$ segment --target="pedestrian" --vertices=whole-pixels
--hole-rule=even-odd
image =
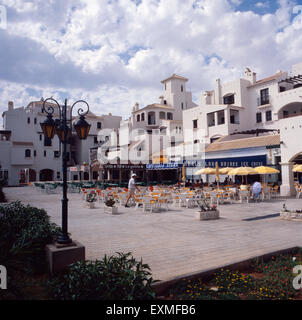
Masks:
[[[130,199],[130,198],[134,198],[135,190],[135,189],[139,191],[139,190],[136,185],[135,182],[136,176],[135,172],[131,177],[128,184],[128,193],[129,191],[128,197],[126,201],[125,207],[131,207],[128,204],[128,203]]]

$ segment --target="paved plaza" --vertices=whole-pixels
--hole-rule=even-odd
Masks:
[[[102,204],[97,203],[95,209],[84,208],[82,199],[80,194],[73,193],[68,195],[69,201],[69,230],[71,237],[85,245],[87,259],[100,259],[106,254],[110,255],[116,252],[131,252],[138,259],[142,257],[144,263],[149,264],[152,270],[153,278],[160,280],[166,280],[186,274],[237,262],[259,255],[295,246],[302,246],[302,222],[284,221],[275,216],[267,218],[251,220],[246,219],[264,216],[279,213],[284,201],[289,209],[302,209],[302,199],[283,199],[277,198],[263,202],[240,203],[226,204],[219,206],[221,219],[209,221],[195,221],[195,213],[198,208],[186,209],[171,206],[169,211],[164,211],[144,214],[141,208],[136,211],[132,208],[119,207],[120,215],[109,215],[104,213]],[[9,201],[19,200],[30,205],[45,209],[51,217],[52,221],[61,225],[61,194],[46,194],[31,187],[17,187],[15,188],[5,188],[4,191]]]

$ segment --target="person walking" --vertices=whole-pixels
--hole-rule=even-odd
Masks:
[[[135,189],[139,190],[136,185],[135,182],[136,176],[135,172],[131,177],[128,184],[128,193],[129,191],[128,197],[125,204],[125,207],[131,207],[128,204],[129,200],[134,197],[135,191]]]

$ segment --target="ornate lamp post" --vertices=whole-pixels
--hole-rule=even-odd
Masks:
[[[64,105],[60,105],[54,98],[49,98],[43,101],[43,109],[47,114],[46,120],[40,124],[45,137],[52,139],[56,133],[60,141],[60,154],[61,152],[61,143],[63,147],[62,154],[63,189],[62,208],[62,233],[56,241],[60,244],[70,244],[72,241],[68,234],[68,226],[67,222],[68,218],[68,209],[67,186],[67,145],[71,136],[72,128],[72,111],[75,105],[79,103],[83,103],[87,106],[87,111],[85,111],[80,107],[77,112],[80,117],[78,121],[74,126],[78,136],[82,140],[87,138],[91,125],[86,122],[84,117],[89,111],[89,106],[87,102],[83,100],[76,101],[70,108],[69,119],[67,116],[67,99],[65,99]],[[59,119],[53,120],[52,116],[54,112],[53,106],[45,105],[47,101],[51,101],[55,103],[59,110]]]

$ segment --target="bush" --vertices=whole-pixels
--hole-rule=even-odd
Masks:
[[[51,223],[45,210],[23,205],[20,201],[18,201],[0,206],[0,262],[7,262],[14,260],[12,264],[16,268],[18,263],[22,269],[38,269],[41,267],[41,263],[45,262],[45,255],[44,251],[45,245],[54,241],[61,231],[59,227],[53,223]]]
[[[132,257],[130,253],[125,254],[121,253],[117,253],[117,255],[109,257],[105,255],[103,260],[79,262],[71,264],[67,272],[54,278],[48,283],[51,296],[56,299],[65,300],[138,300],[155,299],[155,294],[151,287],[153,280],[151,276],[149,265],[137,261]]]

